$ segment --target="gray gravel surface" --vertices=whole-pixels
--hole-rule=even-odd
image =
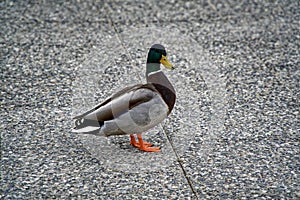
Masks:
[[[0,1],[0,35],[1,129],[1,199],[197,199],[300,199],[299,152],[300,125],[299,120],[300,71],[299,47],[300,7],[298,1],[203,1],[199,3],[192,1],[116,1],[42,1],[38,2],[24,1]],[[147,47],[156,42],[164,43],[177,70],[165,72],[177,89],[178,99],[173,113],[159,126],[144,134],[147,140],[162,148],[162,153],[152,154],[140,152],[128,144],[128,137],[99,138],[92,136],[75,135],[71,133],[73,115],[91,107],[121,87],[144,80],[144,66]]]

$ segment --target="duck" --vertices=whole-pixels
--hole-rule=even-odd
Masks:
[[[130,135],[130,144],[142,151],[149,152],[159,152],[161,147],[153,147],[153,145],[143,140],[142,133],[154,127],[163,121],[171,112],[174,107],[176,99],[176,93],[173,86],[161,69],[161,64],[168,69],[173,70],[174,66],[168,61],[166,49],[162,44],[153,44],[148,52],[146,66],[146,84],[141,84],[125,87],[91,109],[73,118],[75,125],[72,132],[83,134],[89,134],[106,137],[120,135]]]

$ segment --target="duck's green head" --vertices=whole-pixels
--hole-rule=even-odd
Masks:
[[[148,54],[147,61],[147,65],[158,64],[163,64],[166,68],[170,69],[174,69],[172,64],[168,61],[167,56],[166,50],[165,50],[164,46],[163,46],[159,44],[154,44],[150,49]]]

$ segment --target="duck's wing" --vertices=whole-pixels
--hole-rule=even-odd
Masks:
[[[140,84],[136,85],[130,86],[124,88],[102,102],[97,105],[93,108],[81,114],[74,117],[72,118],[74,119],[78,119],[82,118],[87,115],[110,103],[115,99],[116,99],[121,96],[131,92],[137,90],[141,88],[148,88],[152,90],[156,90],[155,89],[151,84],[147,84],[143,85],[144,84]]]
[[[152,84],[141,84],[132,86],[125,88],[113,95],[102,103],[99,104],[90,110],[84,113],[73,118],[76,120],[75,123],[76,126],[75,129],[81,129],[87,126],[99,127],[104,124],[105,121],[112,120],[134,108],[136,106],[149,101],[153,98],[155,92],[157,91]]]

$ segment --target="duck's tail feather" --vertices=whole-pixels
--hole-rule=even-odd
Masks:
[[[103,126],[104,122],[86,119],[82,118],[79,118],[75,120],[75,126],[72,131],[74,133],[86,134],[101,135],[100,131],[102,126]]]

